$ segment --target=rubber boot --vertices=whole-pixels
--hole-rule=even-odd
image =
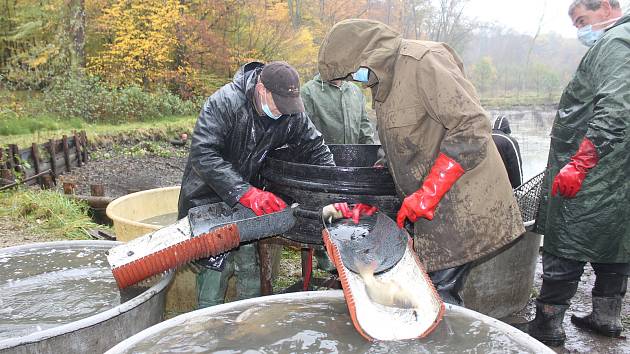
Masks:
[[[536,303],[536,317],[531,321],[520,324],[513,324],[514,327],[528,334],[543,343],[549,346],[555,347],[563,345],[566,339],[566,335],[562,324],[564,317],[564,315],[569,306],[567,305],[557,305],[545,304],[538,301]]]
[[[471,262],[458,266],[436,271],[429,273],[430,278],[439,295],[444,302],[460,306],[465,306],[463,298],[461,296],[461,292],[471,268]]]
[[[573,324],[580,328],[594,331],[605,336],[612,337],[619,337],[623,329],[620,319],[620,315],[622,302],[623,298],[614,298],[592,297],[593,312],[588,315],[583,317],[572,315],[571,320]]]
[[[593,288],[592,311],[589,315],[583,317],[572,315],[571,320],[573,324],[580,328],[590,330],[609,337],[619,337],[623,329],[621,321],[621,309],[627,285],[627,276],[618,274],[607,273],[597,275],[595,287]]]

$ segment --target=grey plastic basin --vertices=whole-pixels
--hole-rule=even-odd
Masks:
[[[172,273],[167,273],[148,283],[149,288],[138,295],[126,301],[96,314],[67,323],[61,322],[59,326],[49,328],[39,331],[31,331],[26,335],[0,340],[0,353],[102,353],[121,341],[163,320],[165,295],[165,291],[173,277]],[[62,241],[59,242],[36,243],[0,249],[0,259],[11,259],[12,255],[33,253],[40,255],[45,255],[60,250],[64,252],[72,252],[76,250],[83,250],[103,252],[103,259],[105,251],[121,242],[101,241]],[[3,271],[10,270],[11,262],[5,262]],[[105,269],[110,270],[106,262],[100,265]],[[3,286],[11,286],[7,283],[0,283],[0,292]],[[72,270],[73,264],[68,262],[67,267]],[[54,304],[44,304],[53,309]],[[10,321],[5,321],[5,325],[10,324]],[[58,266],[66,266],[58,262]],[[37,287],[37,283],[32,286]]]
[[[360,336],[352,326],[342,290],[282,294],[248,299],[206,308],[180,315],[145,330],[125,340],[109,350],[105,354],[167,352],[224,353],[258,352],[273,353],[297,352],[304,353],[337,352],[366,353],[451,353],[455,352],[486,353],[555,353],[546,346],[524,333],[498,320],[465,308],[447,304],[445,317],[433,333],[422,339],[393,342],[369,342]],[[312,304],[304,309],[304,321],[294,313],[301,309],[296,303]],[[475,336],[484,343],[475,343]],[[315,318],[313,312],[319,312],[319,317]],[[257,317],[262,311],[267,314]],[[278,340],[277,336],[286,336]],[[342,338],[341,331],[346,337]]]

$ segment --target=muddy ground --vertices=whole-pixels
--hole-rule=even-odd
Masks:
[[[124,145],[108,146],[102,147],[90,154],[91,158],[88,164],[63,175],[59,180],[76,183],[76,193],[82,195],[90,195],[90,184],[103,184],[105,196],[116,198],[134,192],[156,188],[180,185],[187,158],[188,146],[178,146],[167,143],[156,143],[152,142]]]
[[[558,353],[596,353],[625,354],[630,353],[630,340],[613,338],[609,338],[578,329],[571,323],[570,318],[573,313],[580,316],[587,314],[591,309],[591,290],[595,281],[595,274],[590,265],[587,264],[576,294],[573,299],[570,307],[565,316],[564,322],[564,326],[567,336],[567,340],[564,347],[552,348]],[[531,299],[526,308],[503,320],[507,322],[524,322],[533,318],[535,314],[535,307],[534,300]],[[626,330],[621,334],[627,336],[630,328],[630,302],[627,295],[622,306],[622,321]],[[542,264],[540,256],[536,268],[534,283],[535,293],[537,294],[540,289],[542,282]]]
[[[156,146],[150,145],[144,147],[136,145],[130,146],[107,146],[91,153],[91,159],[88,164],[62,177],[60,181],[71,181],[77,184],[77,194],[89,195],[89,184],[103,184],[105,188],[105,195],[113,198],[137,191],[180,184],[186,160],[187,147],[163,143],[157,153],[151,152]],[[630,341],[623,339],[610,339],[576,329],[570,321],[570,315],[574,313],[583,314],[590,311],[590,291],[594,283],[594,274],[591,268],[587,266],[577,293],[564,321],[568,339],[564,347],[553,349],[559,353],[610,353],[615,354],[630,353]],[[28,230],[11,224],[10,219],[0,219],[0,248],[20,244],[44,241],[29,236]],[[532,299],[526,308],[510,317],[508,321],[523,321],[532,317],[535,311]],[[630,328],[630,303],[626,298],[622,312],[622,317],[626,328]],[[295,264],[280,265],[280,273],[289,273],[293,276],[297,273]],[[539,259],[535,281],[535,293],[540,289],[542,266]]]
[[[53,237],[39,234],[30,231],[30,226],[26,223],[21,222],[12,218],[4,216],[0,216],[0,248],[15,246],[23,244],[32,243],[54,241],[58,240]]]

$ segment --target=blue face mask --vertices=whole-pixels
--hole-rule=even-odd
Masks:
[[[353,80],[364,83],[368,82],[369,73],[369,69],[364,67],[360,67],[356,72],[352,73],[352,76]]]
[[[604,34],[605,30],[593,30],[591,25],[587,25],[578,29],[577,34],[578,39],[584,46],[590,47],[594,45]]]
[[[276,116],[271,112],[270,108],[267,103],[266,99],[266,95],[265,94],[264,104],[261,99],[261,104],[263,112],[270,118],[274,120],[280,119],[279,118],[283,115],[281,114]]]

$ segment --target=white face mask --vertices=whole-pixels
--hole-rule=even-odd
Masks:
[[[279,118],[283,115],[281,114],[277,115],[277,116],[272,113],[270,108],[268,105],[266,97],[266,93],[264,96],[264,102],[263,104],[262,95],[261,96],[261,107],[264,113],[270,118],[274,120],[280,119]]]
[[[592,27],[601,25],[609,23],[614,23],[620,18],[614,18],[594,24],[585,25],[577,30],[577,36],[579,41],[585,46],[590,47],[594,45],[604,34],[605,30],[608,26],[604,27],[603,29],[597,30],[593,30]]]

